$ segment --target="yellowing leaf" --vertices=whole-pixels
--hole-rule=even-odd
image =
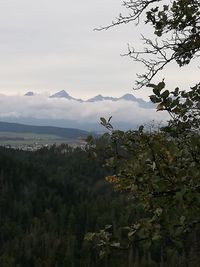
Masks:
[[[161,111],[165,110],[165,108],[163,103],[161,103],[157,106],[156,111]]]
[[[114,176],[109,176],[105,177],[105,180],[110,183],[112,184],[116,184],[119,183],[120,180],[117,176],[113,175]]]

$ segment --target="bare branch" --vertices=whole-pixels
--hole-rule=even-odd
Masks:
[[[142,14],[146,14],[146,19],[145,23],[151,24],[155,35],[157,36],[154,41],[143,36],[142,39],[145,45],[142,51],[138,51],[128,45],[128,51],[122,56],[128,56],[135,61],[143,64],[146,70],[143,74],[137,74],[138,79],[136,82],[136,89],[140,89],[142,87],[147,85],[157,74],[161,70],[168,64],[175,60],[180,67],[184,65],[189,64],[191,60],[200,56],[200,6],[198,0],[193,0],[190,5],[186,0],[185,2],[176,0],[171,3],[171,1],[162,5],[158,4],[161,0],[128,0],[123,2],[123,6],[129,11],[127,15],[120,14],[110,25],[94,29],[98,31],[107,30],[118,25],[130,23],[134,21],[138,24]]]

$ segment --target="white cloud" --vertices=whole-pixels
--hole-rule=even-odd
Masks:
[[[166,120],[167,116],[166,112],[158,112],[154,109],[144,109],[138,106],[137,103],[129,101],[118,101],[114,102],[110,101],[94,102],[85,102],[81,103],[76,101],[59,98],[49,98],[44,95],[37,95],[32,97],[18,96],[4,96],[0,95],[0,119],[5,120],[9,118],[17,119],[22,118],[32,118],[46,120],[68,120],[83,124],[86,123],[97,123],[100,117],[107,117],[113,116],[113,122],[122,122],[130,124],[141,124],[153,120],[160,122],[161,121]]]

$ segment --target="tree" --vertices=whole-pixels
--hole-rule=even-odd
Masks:
[[[108,26],[99,28],[99,30],[106,29],[122,24],[126,24],[136,20],[139,24],[144,14],[146,18],[145,23],[151,24],[155,35],[155,41],[142,37],[147,46],[143,51],[137,51],[129,48],[127,55],[131,56],[135,61],[143,63],[148,70],[143,74],[138,75],[137,89],[145,85],[152,88],[153,92],[149,99],[158,104],[157,111],[167,111],[171,117],[167,125],[157,131],[150,132],[142,126],[137,130],[125,132],[113,129],[110,120],[101,119],[101,124],[107,128],[110,134],[108,138],[110,142],[105,148],[107,152],[106,165],[112,169],[112,174],[105,179],[114,186],[115,190],[127,194],[129,201],[129,208],[130,216],[126,226],[120,229],[127,233],[121,237],[112,236],[106,228],[94,236],[102,247],[110,245],[111,248],[116,247],[131,250],[141,245],[146,248],[161,266],[199,266],[199,253],[197,249],[200,245],[197,237],[200,231],[200,140],[199,130],[200,122],[200,82],[186,92],[177,88],[171,91],[166,89],[164,80],[157,84],[150,83],[153,77],[171,61],[176,61],[180,67],[190,63],[192,59],[198,58],[200,49],[200,5],[198,0],[183,0],[165,1],[149,0],[123,1],[123,4],[130,14],[126,15],[120,14],[117,20]]]
[[[98,28],[97,30],[106,30],[115,26],[135,22],[139,24],[141,19],[146,24],[151,24],[155,36],[154,40],[149,39],[142,35],[143,40],[145,44],[144,49],[140,51],[138,51],[133,48],[129,47],[126,55],[130,56],[135,61],[143,63],[147,70],[145,73],[138,75],[138,79],[136,82],[136,88],[140,88],[143,86],[148,85],[154,76],[169,63],[175,60],[180,67],[189,64],[191,60],[199,57],[200,47],[200,9],[199,0],[176,0],[172,1],[150,0],[131,0],[127,1],[123,1],[123,5],[128,12],[128,14],[120,14],[117,19],[107,26]]]

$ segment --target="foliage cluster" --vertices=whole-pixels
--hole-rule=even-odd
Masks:
[[[176,88],[172,90],[167,89],[164,80],[157,84],[152,83],[152,78],[169,63],[174,61],[181,67],[190,63],[192,59],[198,58],[200,50],[200,5],[198,0],[175,0],[171,1],[147,0],[124,0],[123,5],[128,11],[128,15],[120,14],[117,19],[107,26],[97,30],[108,29],[123,24],[130,23],[134,21],[138,23],[144,19],[146,24],[150,24],[155,36],[151,39],[142,36],[145,46],[140,52],[129,46],[127,54],[135,61],[143,64],[146,69],[145,73],[138,76],[136,89],[146,86],[152,88],[153,94],[149,97],[153,103],[157,103],[157,111],[168,112],[171,118],[167,125],[156,131],[149,131],[142,126],[136,131],[131,130],[126,132],[114,130],[109,119],[101,118],[101,123],[110,132],[105,135],[109,142],[105,149],[105,165],[112,169],[112,175],[106,177],[107,181],[112,184],[115,190],[125,193],[129,201],[130,216],[126,227],[122,227],[118,230],[126,233],[119,237],[110,235],[106,228],[92,237],[98,243],[102,245],[102,250],[105,254],[109,252],[107,247],[116,247],[130,252],[131,258],[128,266],[143,266],[142,261],[138,262],[137,251],[142,247],[146,252],[147,266],[154,266],[155,262],[160,266],[200,266],[199,240],[200,226],[200,136],[199,128],[200,124],[200,82],[186,91]],[[98,154],[98,145],[94,153]]]
[[[119,237],[113,236],[105,229],[93,236],[98,244],[102,245],[102,249],[104,253],[108,252],[108,248],[118,247],[119,249],[131,251],[134,255],[139,247],[145,247],[150,255],[148,255],[149,267],[157,250],[157,263],[162,263],[166,266],[199,266],[199,262],[200,256],[198,248],[200,246],[198,238],[200,231],[200,137],[199,133],[200,113],[200,83],[187,92],[181,91],[177,88],[171,92],[165,89],[165,83],[161,81],[158,85],[150,84],[154,93],[151,98],[154,103],[158,103],[158,111],[168,111],[172,118],[166,126],[156,131],[149,131],[142,126],[136,131],[131,130],[126,132],[112,129],[111,123],[102,118],[101,123],[110,131],[103,138],[109,140],[104,148],[106,152],[104,154],[105,166],[112,168],[112,175],[107,176],[106,180],[113,185],[114,189],[126,194],[129,202],[129,218],[126,226],[121,227],[119,230],[124,232],[123,237]],[[95,154],[99,153],[101,158],[102,150],[94,146]]]

